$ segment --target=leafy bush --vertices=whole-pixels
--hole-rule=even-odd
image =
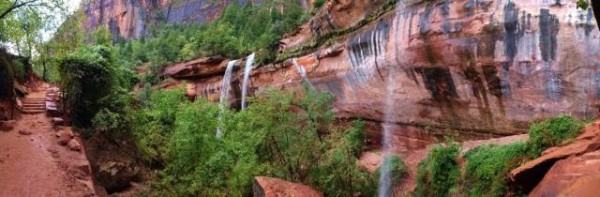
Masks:
[[[365,138],[362,122],[355,122],[351,128],[347,129],[334,125],[331,111],[333,99],[331,95],[308,92],[299,97],[294,93],[267,91],[264,96],[251,99],[252,104],[245,111],[235,112],[227,110],[222,112],[217,104],[200,99],[193,103],[183,101],[183,88],[176,91],[153,91],[149,104],[136,114],[139,125],[147,125],[136,128],[134,132],[140,147],[148,159],[162,162],[153,162],[163,165],[154,165],[160,169],[159,179],[152,184],[156,195],[185,196],[247,196],[252,194],[252,180],[259,175],[277,177],[290,181],[304,183],[319,189],[332,196],[349,196],[360,193],[368,196],[374,194],[376,181],[369,173],[362,170],[356,165],[357,151],[361,149]],[[220,139],[215,137],[217,126],[221,128],[223,134]],[[223,123],[217,122],[222,114]]]
[[[458,183],[460,179],[460,171],[456,160],[460,153],[460,148],[456,143],[451,143],[446,146],[439,145],[431,150],[428,155],[427,158],[420,162],[418,166],[417,179],[417,186],[413,194],[415,196],[449,196],[453,193],[458,192]]]
[[[180,105],[189,103],[185,97],[184,89],[180,88],[171,90],[159,91],[149,91],[150,87],[146,86],[147,92],[143,93],[149,96],[144,108],[132,112],[134,119],[133,136],[141,153],[141,157],[152,166],[153,165],[164,166],[167,161],[168,143],[175,127],[177,113],[180,108]]]
[[[112,95],[119,86],[119,74],[114,64],[114,59],[111,49],[103,46],[93,46],[93,47],[81,49],[78,53],[70,55],[62,60],[59,68],[62,78],[61,85],[63,90],[66,94],[65,102],[71,111],[72,121],[75,126],[86,128],[91,126],[92,119],[107,103],[99,102],[108,95]]]
[[[390,170],[392,185],[397,185],[397,183],[408,175],[407,168],[405,164],[398,156],[394,155],[386,155],[383,159],[385,164],[386,161],[388,163],[383,165],[388,165]],[[383,166],[377,169],[376,173],[377,177],[381,176],[381,169]]]
[[[5,49],[1,48],[0,49],[0,99],[11,99],[15,96],[14,93],[14,69],[12,65],[12,61]]]
[[[225,8],[220,18],[211,23],[203,25],[191,24],[157,24],[150,29],[150,35],[145,38],[118,43],[115,46],[120,63],[126,67],[131,68],[148,62],[154,73],[158,73],[165,66],[171,63],[189,60],[199,56],[219,56],[229,58],[238,58],[257,51],[257,63],[266,62],[275,58],[277,47],[277,42],[283,34],[295,28],[305,20],[303,11],[297,1],[274,1],[268,0],[255,5],[248,4],[240,5],[234,2]],[[97,41],[101,43],[106,43],[103,31],[99,30],[95,33],[102,36]],[[153,78],[149,78],[148,82],[154,82]]]
[[[326,0],[315,0],[313,3],[313,7],[315,8],[319,8],[324,5],[325,1]]]
[[[471,150],[464,155],[467,161],[463,178],[463,184],[464,192],[469,196],[504,196],[507,189],[506,184],[506,176],[511,170],[517,167],[529,158],[528,154],[529,148],[526,143],[518,142],[513,144],[498,146],[500,145],[489,145],[481,146]]]
[[[583,127],[583,123],[576,120],[573,117],[562,115],[555,118],[549,119],[539,123],[532,124],[529,131],[529,140],[528,144],[531,149],[532,156],[536,157],[541,154],[541,152],[550,147],[558,145],[567,140],[574,139],[581,131]]]

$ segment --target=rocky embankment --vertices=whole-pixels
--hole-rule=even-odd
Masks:
[[[561,146],[549,148],[543,152],[541,157],[529,162],[510,172],[510,180],[514,187],[518,187],[523,190],[529,192],[529,196],[593,196],[597,195],[597,187],[600,182],[600,120],[587,126],[582,133],[573,142],[567,142]]]

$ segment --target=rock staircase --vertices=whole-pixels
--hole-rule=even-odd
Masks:
[[[22,101],[22,105],[21,112],[24,114],[35,114],[44,113],[46,110],[46,99],[44,98],[26,98]]]
[[[49,88],[47,84],[45,88],[46,90],[45,95],[30,95],[32,97],[27,97],[22,100],[20,109],[22,114],[35,114],[46,113],[47,116],[50,117],[55,125],[61,125],[65,122],[62,117],[62,113],[59,109],[58,104],[60,101],[60,95],[61,93],[59,87],[50,87]]]

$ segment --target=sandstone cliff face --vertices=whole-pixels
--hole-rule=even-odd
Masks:
[[[242,5],[249,3],[259,1],[243,0],[144,0],[90,0],[82,5],[87,19],[85,24],[86,30],[90,31],[100,26],[107,26],[113,35],[126,39],[142,37],[147,32],[149,25],[160,22],[183,24],[198,23],[200,24],[210,22],[218,18],[226,6],[231,3],[236,2]],[[302,0],[299,1],[304,9],[309,9],[312,4],[312,0]]]
[[[324,46],[315,52],[298,58],[298,62],[306,71],[311,82],[317,90],[330,92],[336,96],[336,115],[342,118],[359,118],[372,121],[397,123],[396,136],[415,126],[421,128],[448,128],[452,130],[479,133],[514,134],[525,130],[529,121],[562,114],[570,114],[583,118],[592,118],[598,114],[597,104],[600,97],[600,76],[599,35],[592,11],[577,10],[574,2],[539,1],[479,0],[438,0],[431,3],[400,4],[392,11],[347,36],[341,37],[342,41],[330,46]],[[364,4],[357,0],[349,2],[340,12],[339,5],[329,5],[299,31],[282,40],[288,48],[299,46],[317,34],[315,24],[328,24],[314,21],[319,17],[327,19],[339,29],[349,26],[353,22],[335,22],[337,18],[345,18],[344,13],[357,13],[347,17],[362,18],[381,3]],[[251,75],[250,92],[259,93],[267,88],[300,89],[302,78],[290,59],[280,63],[265,65],[254,70]],[[178,72],[188,74],[172,75],[177,78],[188,80],[188,93],[216,100],[220,91],[221,74],[227,61],[218,63],[221,71],[211,75],[184,71],[207,66],[200,63],[178,65]],[[428,141],[430,137],[423,137],[421,132],[407,132],[409,136]],[[391,106],[385,104],[386,96],[391,96],[393,101]]]
[[[148,26],[159,21],[170,23],[205,23],[214,20],[219,16],[223,9],[230,1],[225,1],[219,0],[215,1],[205,0],[91,0],[84,4],[84,10],[87,17],[86,25],[86,29],[90,30],[103,25],[107,25],[112,34],[124,38],[139,38],[145,34]],[[243,0],[239,3],[244,3],[247,1]]]

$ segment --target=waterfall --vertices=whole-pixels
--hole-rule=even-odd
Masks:
[[[390,152],[393,144],[392,140],[392,134],[393,126],[391,122],[392,121],[390,116],[394,110],[393,88],[394,82],[393,73],[392,69],[390,69],[386,87],[385,103],[384,116],[384,121],[382,124],[383,132],[382,141],[383,155],[382,160],[382,164],[380,168],[380,175],[378,191],[378,197],[392,197],[393,187],[392,176],[391,174],[392,170],[390,165],[391,157],[392,156]]]
[[[392,157],[391,149],[393,148],[393,140],[392,142],[394,125],[393,126],[392,112],[393,114],[395,109],[394,94],[394,85],[397,84],[394,80],[395,74],[395,70],[390,65],[386,84],[385,103],[383,111],[384,113],[383,122],[381,125],[383,130],[382,137],[382,151],[383,151],[380,169],[380,173],[378,189],[378,197],[389,197],[393,196],[394,183],[392,179],[392,172],[393,170],[391,165]],[[396,8],[399,16],[404,14],[406,6],[406,0],[401,0],[397,2]],[[380,45],[381,54],[385,54],[385,45]],[[383,34],[384,40],[388,35],[388,29]]]
[[[242,90],[242,95],[241,108],[242,110],[246,108],[246,98],[248,90],[249,80],[249,74],[253,67],[252,67],[255,56],[255,53],[253,53],[247,57],[244,71],[243,83]]]
[[[238,60],[233,60],[228,62],[225,73],[222,80],[222,85],[221,90],[220,101],[219,103],[221,112],[219,116],[219,127],[217,128],[216,137],[219,138],[223,135],[222,134],[220,127],[223,125],[222,120],[222,116],[225,110],[225,106],[227,105],[229,98],[230,87],[231,81],[231,77],[233,69],[234,66],[237,61]]]
[[[293,65],[295,66],[297,70],[300,74],[302,78],[302,79],[311,89],[315,90],[314,86],[313,86],[308,77],[306,71],[302,66],[297,63],[297,59],[295,58],[293,58],[292,61]]]

